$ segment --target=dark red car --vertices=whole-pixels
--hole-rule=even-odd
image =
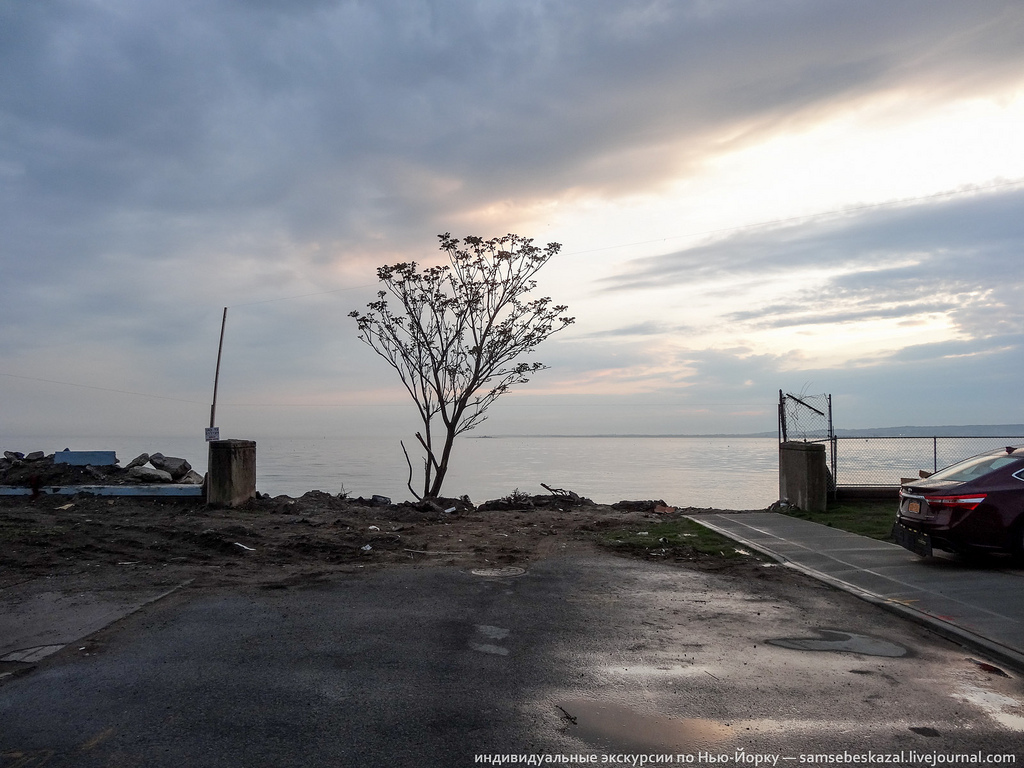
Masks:
[[[896,543],[922,556],[931,556],[933,548],[960,553],[1007,551],[1024,557],[1024,446],[1011,446],[978,455],[943,469],[925,479],[904,484],[900,491],[900,503],[893,534]]]

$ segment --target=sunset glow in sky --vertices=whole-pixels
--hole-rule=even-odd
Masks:
[[[509,231],[563,244],[563,252],[539,274],[540,292],[568,305],[578,322],[536,351],[550,369],[497,403],[479,434],[710,433],[773,430],[778,389],[833,394],[837,426],[1024,423],[1024,5],[1014,2],[888,2],[701,0],[630,2],[556,0],[186,1],[89,0],[72,3],[9,3],[0,8],[0,303],[0,434],[200,434],[208,419],[221,311],[229,308],[217,419],[228,436],[405,433],[413,416],[390,368],[357,340],[350,312],[374,297],[377,265],[395,261],[436,262],[436,234],[496,236]]]

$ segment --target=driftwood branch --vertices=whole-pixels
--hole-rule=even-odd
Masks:
[[[440,472],[440,467],[433,453],[421,433],[418,432],[414,435],[423,447],[427,454],[427,459],[433,467],[435,472]]]
[[[539,484],[553,495],[575,500],[579,500],[580,496],[574,492],[558,488],[553,488],[543,483]]]

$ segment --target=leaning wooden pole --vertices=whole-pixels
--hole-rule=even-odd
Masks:
[[[226,323],[227,307],[224,307],[223,311],[216,367],[210,421],[210,428],[213,429],[215,425],[215,416],[218,386],[225,327]]]

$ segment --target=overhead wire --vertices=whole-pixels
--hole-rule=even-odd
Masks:
[[[115,393],[187,403],[194,404],[205,404],[198,401],[153,394],[85,384],[61,381],[51,379],[0,372],[0,376],[19,379],[87,389],[111,392]]]

